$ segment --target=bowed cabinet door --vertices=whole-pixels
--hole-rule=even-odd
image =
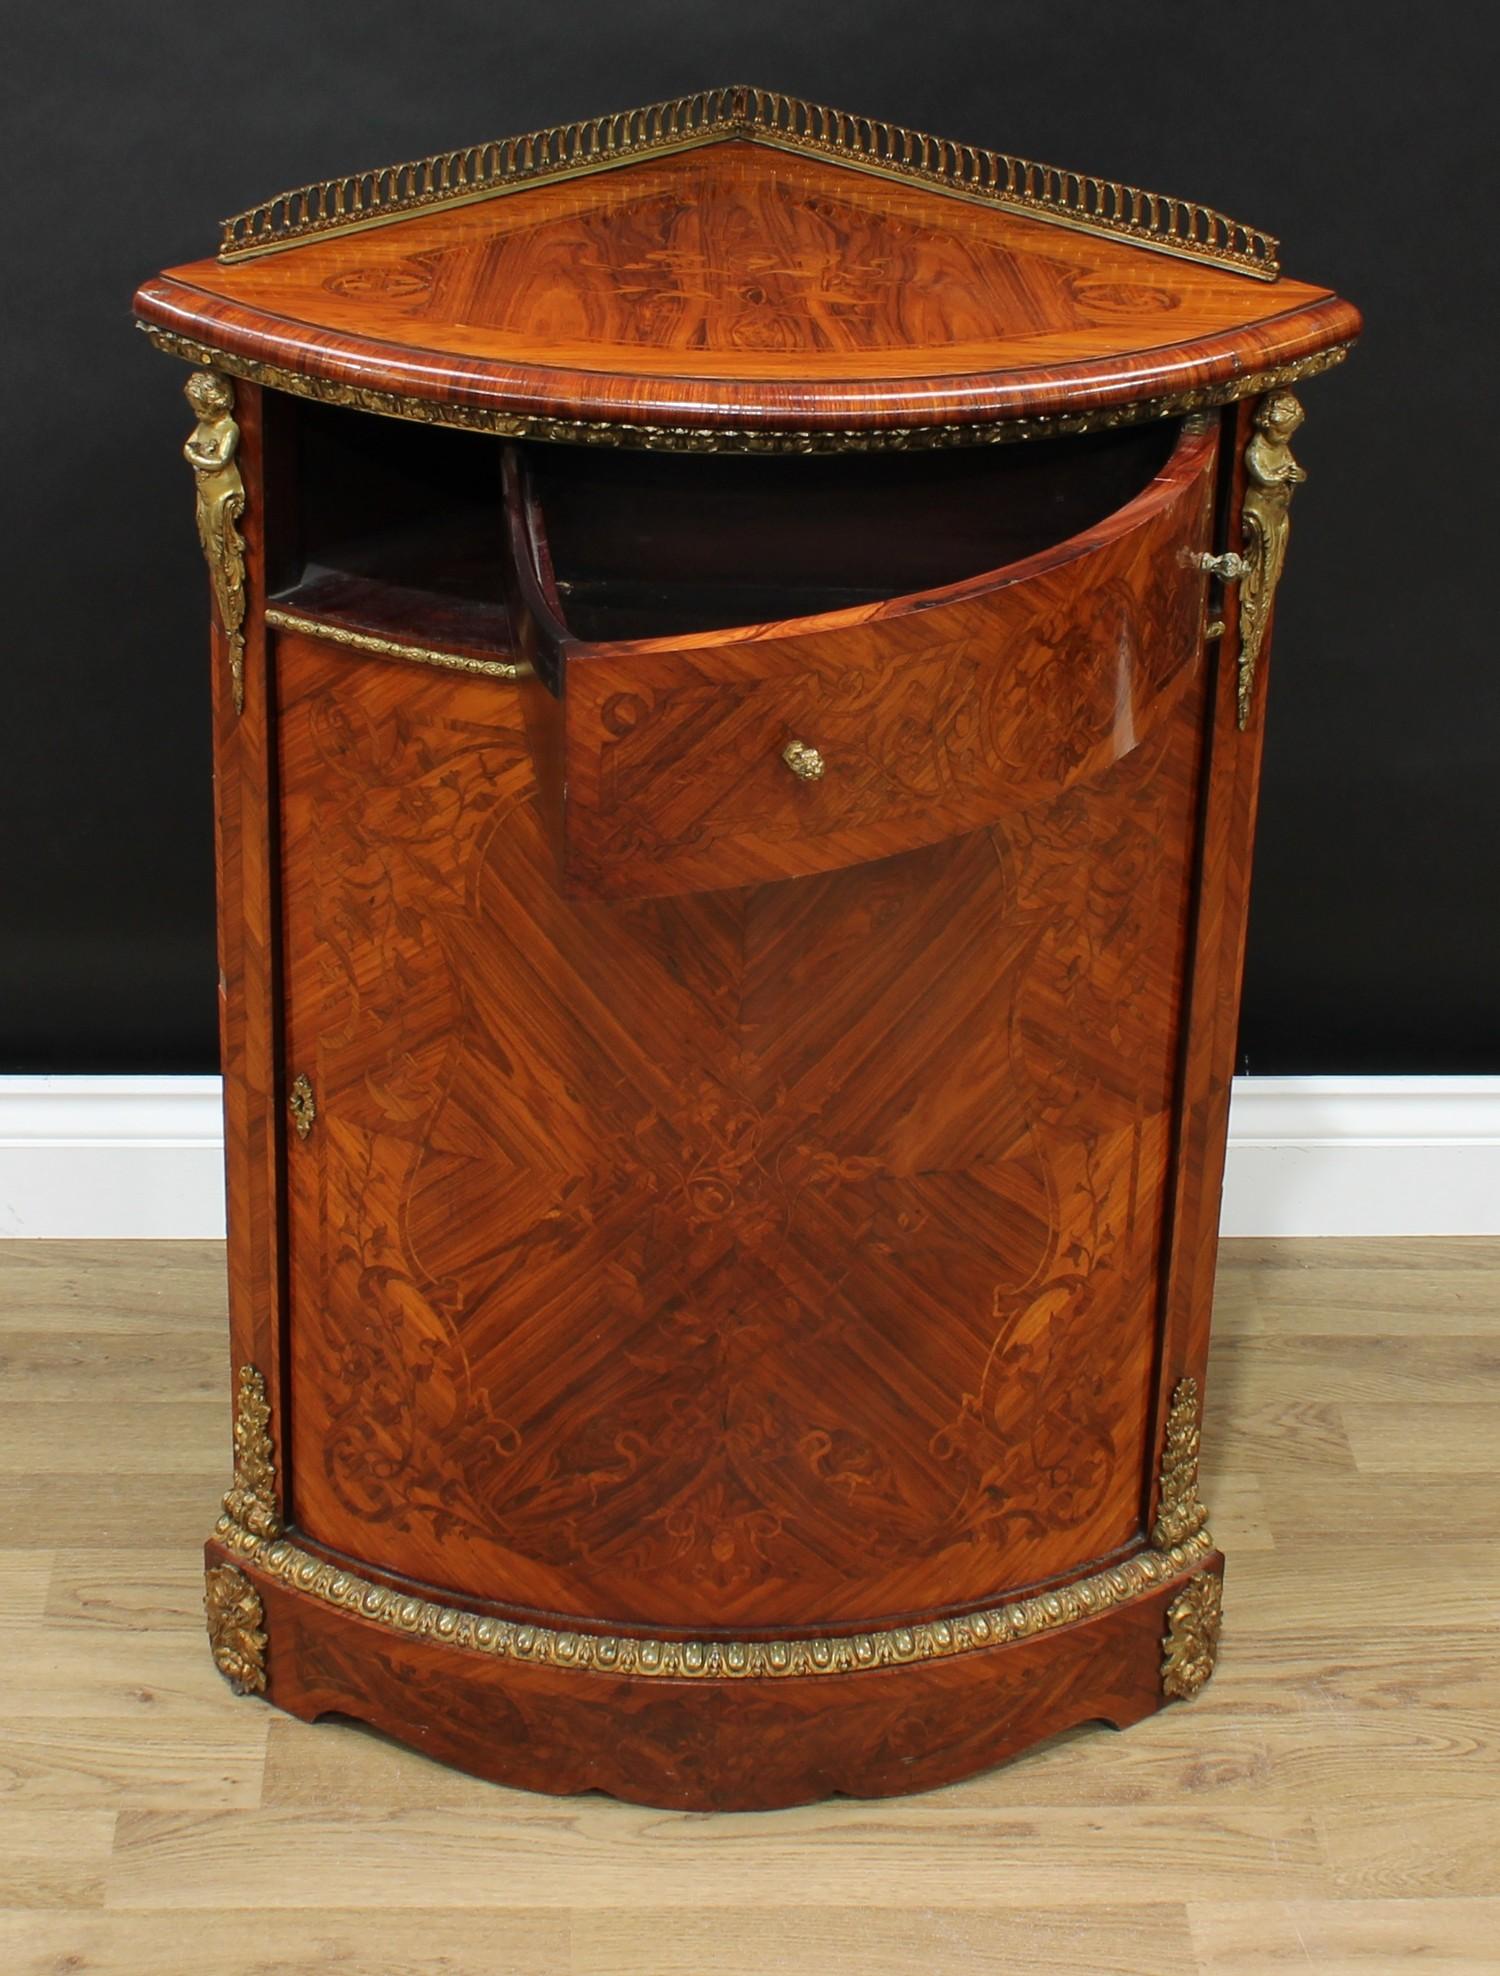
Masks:
[[[1096,544],[1094,617],[1021,653],[989,692],[981,647],[964,659],[928,612],[942,665],[901,647],[883,705],[878,668],[856,690],[833,662],[795,675],[778,640],[749,641],[771,710],[740,715],[732,732],[772,747],[768,782],[753,751],[733,797],[684,819],[682,783],[651,772],[651,731],[680,763],[692,734],[718,759],[712,709],[726,682],[645,672],[641,722],[610,725],[609,693],[585,694],[586,718],[639,751],[584,786],[590,886],[560,871],[516,692],[508,685],[367,659],[300,633],[277,637],[286,1067],[315,1098],[307,1135],[288,1134],[289,1512],[310,1546],[487,1609],[649,1629],[852,1628],[966,1610],[1127,1553],[1142,1542],[1152,1466],[1163,1271],[1207,714],[1202,581],[1152,535],[1150,556],[1119,549],[1136,526],[1206,545],[1216,439],[1190,433],[1140,515]],[[909,773],[866,773],[858,814],[841,805],[831,761],[875,717],[910,735]],[[788,693],[821,696],[829,776],[804,790],[779,760]],[[654,855],[665,841],[671,888],[654,897],[619,820],[653,788]],[[952,720],[929,707],[945,676],[970,696]],[[825,829],[800,822],[826,787]]]

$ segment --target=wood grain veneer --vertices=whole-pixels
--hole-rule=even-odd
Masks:
[[[1236,575],[1247,452],[1265,372],[1327,363],[1358,318],[1327,292],[1159,254],[755,142],[745,136],[165,276],[137,308],[238,373],[247,597],[243,713],[214,663],[236,1479],[209,1548],[210,1623],[220,1668],[295,1714],[349,1713],[483,1777],[677,1807],[757,1807],[937,1785],[1087,1719],[1124,1724],[1198,1688],[1214,1664],[1221,1565],[1197,1490],[1198,1436],[1266,681],[1238,725]],[[541,443],[527,420],[544,411],[581,438],[732,432],[720,457],[653,458]],[[912,429],[919,442],[827,461],[737,457],[754,427],[863,444]],[[1010,416],[1093,425],[1104,429],[940,456],[919,443]]]
[[[516,454],[508,462],[514,563],[547,571],[538,587],[520,586],[512,614],[542,673],[560,682],[554,695],[538,680],[524,688],[532,722],[558,728],[542,745],[562,758],[551,824],[566,884],[619,896],[795,876],[885,857],[1044,805],[1139,747],[1191,686],[1203,643],[1206,578],[1189,560],[1209,545],[1217,440],[1212,427],[1189,432],[1145,491],[1063,543],[961,584],[838,613],[691,636],[581,645],[568,634],[537,515],[520,516],[529,499]],[[832,769],[809,785],[787,774],[781,751],[799,735],[817,743]]]
[[[1272,284],[948,197],[927,187],[872,179],[839,164],[737,139],[582,179],[526,186],[501,199],[412,215],[376,231],[299,242],[248,263],[191,262],[143,285],[135,301],[142,322],[301,378],[516,416],[671,428],[874,429],[1044,417],[1230,385],[1237,379],[1315,357],[1358,334],[1358,312],[1328,291],[1283,277]]]

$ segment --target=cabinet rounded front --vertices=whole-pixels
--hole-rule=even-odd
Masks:
[[[555,654],[516,682],[350,645],[344,619],[275,634],[286,1049],[316,1095],[316,1124],[288,1155],[291,1484],[297,1527],[320,1549],[485,1612],[704,1636],[890,1629],[974,1611],[1124,1557],[1140,1544],[1158,1372],[1151,1304],[1161,1264],[1206,690],[1203,617],[1217,431],[1179,426],[1045,457],[919,463],[930,533],[911,544],[908,505],[870,503],[848,542],[794,564],[812,512],[777,473],[737,485],[747,547],[689,542],[701,614],[739,615],[754,601],[755,519],[806,598],[1017,550],[978,575],[790,619],[663,632],[647,550],[693,507],[680,463],[509,461],[510,544],[527,558],[509,608],[535,607]],[[303,611],[334,594],[322,563],[296,592]]]
[[[144,284],[135,309],[153,343],[193,363],[188,460],[210,584],[235,1474],[206,1553],[213,1658],[232,1684],[309,1719],[337,1712],[499,1782],[704,1810],[926,1789],[1091,1720],[1124,1725],[1200,1689],[1216,1660],[1222,1569],[1198,1486],[1198,1444],[1273,606],[1298,486],[1299,384],[1347,354],[1358,311],[1281,271],[1274,238],[1208,208],[754,89],[728,88],[300,188],[227,221],[220,253]]]

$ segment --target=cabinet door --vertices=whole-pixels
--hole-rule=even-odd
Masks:
[[[1139,584],[1102,577],[1093,635],[1017,642],[1003,665],[1005,722],[975,703],[974,781],[949,799],[947,712],[918,713],[912,787],[868,771],[883,830],[841,809],[828,830],[748,831],[749,794],[695,841],[660,803],[655,828],[677,846],[667,895],[631,898],[616,822],[593,843],[604,896],[561,884],[513,688],[381,661],[296,633],[277,639],[286,1069],[311,1081],[318,1111],[306,1138],[288,1135],[290,1513],[310,1544],[485,1607],[695,1630],[874,1625],[981,1604],[1121,1552],[1140,1538],[1205,707],[1196,586],[1170,568],[1169,606],[1137,616]],[[672,682],[618,679],[666,734],[693,730],[672,695],[699,692],[674,654]],[[753,665],[769,704],[787,705],[786,640],[721,645],[715,663]],[[1161,496],[1185,538],[1206,509],[1209,445]],[[766,716],[777,802],[819,801],[775,759],[785,734]],[[845,760],[833,697],[805,737]],[[600,689],[594,753],[602,764],[610,694]],[[612,785],[623,816],[630,780],[619,757]]]

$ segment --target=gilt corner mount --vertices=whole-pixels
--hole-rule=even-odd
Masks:
[[[1290,441],[1306,417],[1299,400],[1291,391],[1279,390],[1265,396],[1254,410],[1252,435],[1245,449],[1246,484],[1240,513],[1246,553],[1240,583],[1239,661],[1236,693],[1238,726],[1243,730],[1249,723],[1258,665],[1285,559],[1290,530],[1290,500],[1307,476],[1290,451]]]
[[[1218,1574],[1197,1569],[1215,1551],[1198,1491],[1198,1388],[1188,1377],[1175,1388],[1158,1484],[1162,1508],[1149,1545],[1118,1564],[1056,1589],[944,1620],[849,1635],[830,1630],[802,1639],[746,1640],[615,1635],[508,1620],[393,1590],[304,1549],[286,1535],[277,1512],[266,1381],[255,1367],[243,1366],[239,1376],[234,1426],[235,1472],[213,1535],[219,1544],[269,1578],[328,1606],[405,1635],[505,1659],[583,1673],[626,1674],[642,1679],[732,1681],[838,1676],[939,1660],[1034,1638],[1136,1601],[1188,1571],[1196,1571],[1170,1608],[1162,1691],[1169,1698],[1189,1698],[1206,1681],[1213,1665],[1207,1586],[1219,1587]],[[218,1561],[207,1568],[206,1612],[215,1661],[239,1692],[264,1692],[264,1607],[240,1568]]]
[[[209,574],[228,661],[233,707],[237,714],[244,710],[246,586],[245,542],[239,528],[247,507],[245,487],[236,459],[240,434],[234,415],[233,381],[215,369],[194,370],[183,389],[198,422],[182,451],[195,476],[197,531]]]

